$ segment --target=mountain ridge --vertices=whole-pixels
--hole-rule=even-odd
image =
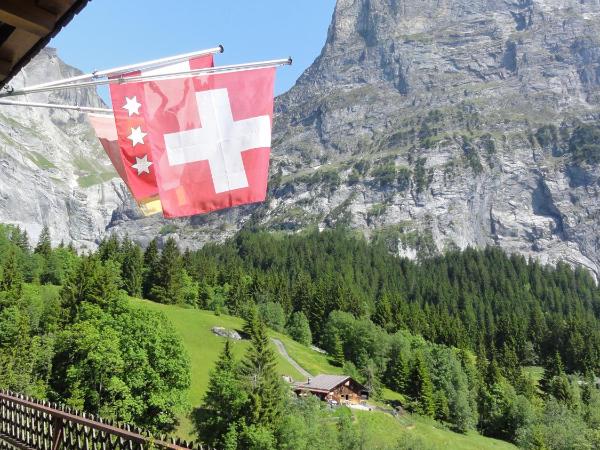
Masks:
[[[600,8],[597,2],[542,1],[506,2],[402,2],[381,0],[347,1],[338,1],[323,52],[289,92],[282,96],[277,110],[282,114],[276,125],[276,158],[283,176],[294,179],[302,164],[335,171],[342,186],[323,196],[332,204],[328,212],[341,208],[350,215],[349,225],[371,233],[395,227],[390,244],[394,250],[414,257],[414,233],[423,235],[438,249],[499,244],[508,251],[517,251],[552,263],[562,259],[585,266],[598,274],[597,222],[573,204],[576,197],[585,203],[584,209],[595,210],[597,166],[573,163],[568,152],[569,138],[541,145],[535,134],[548,129],[570,135],[580,121],[595,122],[599,116],[599,47],[597,35]],[[310,193],[299,182],[278,191],[289,202],[293,195]],[[361,158],[378,167],[361,170]]]
[[[453,0],[420,2],[393,0],[338,0],[323,50],[290,91],[277,98],[269,194],[267,202],[190,218],[168,221],[155,217],[141,218],[121,181],[100,170],[68,175],[94,183],[55,194],[52,221],[34,213],[12,223],[26,224],[33,235],[44,223],[53,227],[56,239],[74,239],[78,245],[93,247],[102,236],[115,232],[145,243],[155,236],[174,236],[183,247],[197,248],[207,242],[221,241],[247,225],[287,231],[343,225],[362,231],[368,237],[384,238],[392,252],[413,258],[457,247],[494,245],[552,263],[562,259],[600,274],[599,210],[597,204],[600,175],[596,162],[576,159],[570,148],[582,123],[595,125],[600,117],[600,5],[599,1],[549,0],[526,0],[514,2]],[[90,131],[82,115],[65,112],[62,128]],[[64,200],[80,196],[90,203],[80,210],[61,207]],[[5,130],[11,128],[11,119],[25,120],[17,110],[8,108],[11,117],[0,117]],[[26,74],[52,57],[45,52],[24,69]],[[99,165],[107,164],[98,144],[91,141]],[[56,112],[36,116],[42,124],[56,119]],[[51,169],[38,168],[38,176],[52,177]],[[12,157],[0,172],[18,167]],[[19,132],[25,134],[30,121]],[[65,146],[75,149],[77,141]],[[18,176],[27,179],[26,170]]]

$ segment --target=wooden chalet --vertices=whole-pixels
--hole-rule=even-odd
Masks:
[[[349,376],[339,375],[325,375],[321,374],[304,382],[295,383],[293,388],[297,395],[301,396],[310,394],[318,396],[321,400],[331,402],[336,402],[340,404],[358,404],[369,399],[369,395],[368,391],[365,387]]]
[[[0,0],[0,89],[43,48],[47,45],[51,38],[55,36],[75,15],[85,7],[89,0]]]

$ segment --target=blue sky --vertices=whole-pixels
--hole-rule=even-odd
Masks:
[[[67,63],[87,72],[211,47],[223,44],[226,52],[216,56],[215,64],[221,65],[280,58],[291,56],[295,59],[293,66],[280,68],[277,75],[276,94],[283,93],[291,87],[299,76],[319,54],[324,43],[336,0],[304,0],[300,1],[278,0],[170,0],[94,0],[49,44],[58,49],[59,56]]]

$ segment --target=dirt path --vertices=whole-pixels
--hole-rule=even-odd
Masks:
[[[275,338],[271,338],[271,339],[277,348],[279,352],[296,370],[306,378],[313,376],[302,367],[288,354],[284,344],[281,340]]]

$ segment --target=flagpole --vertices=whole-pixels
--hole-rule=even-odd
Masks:
[[[212,54],[223,53],[224,49],[223,44],[213,48],[162,58],[118,67],[76,76],[68,78],[35,85],[24,88],[23,90],[34,89],[69,84],[85,80],[90,80],[114,75],[118,75],[134,71],[152,68],[183,61],[196,57]]]
[[[98,80],[84,81],[79,83],[25,88],[4,93],[0,93],[0,98],[65,89],[93,87],[110,84],[125,84],[144,81],[155,81],[194,77],[204,75],[225,73],[241,71],[262,68],[266,68],[292,64],[292,57],[285,59],[280,59],[242,64],[190,70],[166,74],[141,75],[124,77],[117,77],[104,80]]]
[[[73,105],[66,105],[46,103],[26,102],[15,101],[0,99],[0,105],[22,106],[29,107],[35,107],[48,108],[68,110],[74,110],[82,112],[105,113],[113,114],[113,110],[105,108],[89,107]]]

